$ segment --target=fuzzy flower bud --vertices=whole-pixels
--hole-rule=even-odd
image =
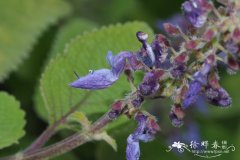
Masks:
[[[212,9],[212,4],[210,3],[206,0],[190,0],[183,3],[182,8],[186,17],[194,27],[199,28],[201,28],[205,23],[206,22],[209,11]]]
[[[235,42],[240,42],[240,28],[238,27],[234,29],[233,34],[233,38]]]
[[[231,98],[227,92],[221,87],[218,81],[218,77],[216,73],[213,72],[209,75],[208,80],[208,86],[206,86],[205,92],[204,92],[207,99],[209,103],[210,103],[217,106],[226,107],[230,106],[232,102]]]
[[[216,36],[217,32],[216,30],[212,28],[208,28],[208,30],[207,28],[202,37],[204,41],[209,42],[210,41]]]
[[[120,100],[119,100],[115,102],[111,105],[111,110],[108,114],[108,115],[110,119],[114,119],[118,117],[121,113],[123,108],[124,108],[125,104]]]
[[[131,103],[133,106],[133,107],[137,108],[141,106],[144,100],[144,97],[139,93],[141,92],[137,92],[136,97],[136,98],[131,101]]]
[[[211,88],[207,88],[205,94],[208,100],[208,102],[214,105],[222,107],[226,107],[230,106],[232,102],[231,98],[227,92],[227,91],[222,88],[218,89],[216,89],[209,87]]]
[[[185,72],[187,68],[185,64],[179,64],[174,66],[173,66],[170,73],[171,73],[171,74],[174,78],[179,79],[182,77]]]
[[[174,36],[179,36],[181,33],[180,27],[179,29],[178,27],[173,25],[170,23],[164,23],[163,25],[165,30],[169,35]]]
[[[159,82],[160,77],[164,74],[164,71],[162,70],[155,70],[150,72],[149,72],[145,74],[143,81],[139,86],[139,90],[142,95],[144,96],[148,96],[152,95],[157,92],[160,87]]]
[[[169,114],[169,117],[173,126],[178,127],[180,127],[184,124],[183,119],[185,115],[180,105],[174,105],[171,110]]]

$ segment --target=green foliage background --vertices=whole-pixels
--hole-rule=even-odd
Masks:
[[[152,0],[148,1],[140,0],[43,0],[12,0],[0,2],[0,121],[0,157],[12,154],[22,150],[41,134],[48,124],[52,124],[82,98],[86,91],[71,89],[66,85],[75,79],[73,71],[77,72],[81,75],[86,74],[89,69],[96,69],[108,66],[105,60],[106,52],[110,50],[115,54],[125,50],[137,51],[140,45],[135,37],[135,32],[140,30],[148,33],[152,36],[159,31],[156,24],[159,19],[164,20],[179,12],[182,1],[172,0]],[[227,159],[238,160],[240,156],[239,150],[240,146],[240,96],[239,89],[240,75],[230,76],[221,70],[221,83],[233,98],[233,106],[226,110],[209,105],[208,113],[203,114],[195,109],[188,111],[186,122],[193,121],[199,126],[199,133],[203,139],[212,140],[227,140],[229,144],[235,144],[236,151],[222,156],[217,159]],[[121,117],[118,121],[108,127],[109,134],[114,137],[118,145],[118,151],[116,152],[104,142],[91,142],[55,159],[80,160],[103,160],[112,157],[117,160],[121,160],[125,158],[126,139],[136,126],[134,122],[128,121],[125,117]],[[147,102],[144,107],[149,111],[153,111],[159,120],[162,130],[153,142],[146,144],[141,144],[141,159],[147,160],[184,159],[198,159],[191,154],[178,155],[173,152],[167,153],[167,138],[172,131],[177,132],[180,138],[188,123],[180,129],[174,129],[167,117],[171,104],[167,101],[158,100],[153,102]],[[87,101],[79,110],[86,114],[92,122],[106,111],[115,98],[121,98],[130,88],[123,76],[121,80],[108,90],[92,92]],[[64,130],[51,139],[50,144],[60,140],[73,132]]]

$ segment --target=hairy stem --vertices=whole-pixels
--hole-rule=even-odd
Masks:
[[[47,147],[30,152],[26,152],[22,154],[19,154],[1,159],[2,160],[40,160],[42,159],[54,157],[65,153],[83,144],[92,140],[93,140],[92,136],[97,133],[101,131],[106,125],[112,121],[113,120],[109,118],[108,113],[110,112],[108,112],[92,124],[89,130],[84,132],[76,133],[71,136],[66,138],[61,141]]]
[[[54,157],[61,154],[65,153],[85,143],[92,140],[91,135],[96,134],[94,133],[98,132],[110,122],[112,121],[108,116],[108,114],[106,114],[103,116],[92,125],[89,131],[81,133],[77,133],[55,144],[49,146],[45,148],[41,149],[38,150],[29,154],[24,154],[22,160],[39,160],[41,159]]]
[[[24,152],[25,154],[35,152],[33,151],[37,150],[45,145],[46,142],[55,134],[56,128],[58,128],[59,125],[63,124],[66,120],[67,117],[74,112],[85,103],[85,102],[88,98],[92,92],[87,92],[81,100],[77,104],[72,107],[70,111],[59,120],[54,123],[54,124],[50,126],[35,140]]]

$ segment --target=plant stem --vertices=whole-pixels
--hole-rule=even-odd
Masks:
[[[19,154],[1,159],[2,160],[42,160],[42,159],[54,157],[65,153],[83,144],[92,140],[92,135],[93,135],[99,132],[109,123],[114,119],[110,119],[108,115],[109,112],[108,112],[92,124],[89,130],[87,131],[74,134],[71,136],[66,138],[61,141],[47,147],[30,152],[26,152],[21,155],[22,154]]]
[[[108,116],[108,114],[106,114],[103,116],[92,125],[89,131],[81,133],[77,133],[55,144],[51,145],[47,147],[28,154],[24,154],[22,160],[41,160],[41,159],[54,157],[61,154],[65,153],[85,143],[92,140],[91,135],[93,135],[97,132],[98,132],[110,122],[112,121]]]
[[[23,152],[24,154],[31,153],[45,145],[45,144],[55,133],[57,127],[65,122],[68,116],[74,112],[85,103],[85,102],[88,98],[92,92],[87,92],[79,102],[71,108],[71,110],[63,116],[60,120],[56,121],[53,125],[49,126],[36,140]]]

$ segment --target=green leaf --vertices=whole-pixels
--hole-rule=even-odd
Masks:
[[[66,44],[67,44],[73,39],[88,31],[90,31],[94,29],[97,25],[95,23],[85,19],[79,18],[69,20],[65,25],[64,24],[60,30],[59,30],[53,45],[53,47],[50,53],[47,61],[46,64],[48,64],[50,60],[58,54],[62,54],[62,53],[64,50]],[[45,106],[44,108],[44,103],[42,98],[40,94],[40,92],[39,85],[35,91],[34,97],[35,109],[38,114],[43,120],[47,121],[47,112]]]
[[[68,5],[62,0],[43,0],[39,1],[35,0],[26,0],[22,1],[12,0],[0,1],[0,63],[0,81],[2,81],[11,71],[15,70],[20,63],[28,56],[28,54],[39,36],[49,25],[55,23],[59,18],[68,13],[70,9]]]
[[[136,32],[140,30],[148,33],[152,36],[152,31],[145,23],[137,22],[127,23],[123,25],[119,24],[114,26],[104,27],[97,31],[86,34],[71,41],[65,50],[65,54],[56,57],[49,65],[43,75],[41,81],[41,92],[48,115],[50,124],[61,118],[65,114],[76,104],[83,98],[86,93],[85,90],[71,88],[68,84],[77,79],[72,71],[76,71],[79,75],[83,75],[87,74],[89,69],[93,70],[108,67],[105,59],[107,51],[111,50],[115,54],[121,51],[127,50],[132,51],[137,51],[141,45],[137,40],[135,36]],[[80,111],[87,115],[97,113],[104,113],[109,107],[109,106],[115,99],[122,98],[130,89],[125,77],[121,76],[120,80],[108,89],[103,90],[93,91],[90,96],[87,97],[85,103],[81,105]]]
[[[25,114],[20,108],[20,103],[12,96],[11,96],[4,92],[0,92],[0,149],[7,147],[15,143],[18,143],[18,139],[19,139],[25,134],[24,130],[25,122],[24,118]]]
[[[48,120],[48,113],[46,107],[45,109],[45,105],[43,99],[41,95],[40,88],[38,88],[40,87],[36,88],[35,93],[33,99],[34,97],[34,102],[35,106],[34,108],[36,112],[40,118],[47,122]]]
[[[95,134],[93,138],[95,139],[93,140],[99,140],[97,141],[102,140],[103,140],[108,144],[115,150],[113,151],[117,151],[117,144],[115,140],[116,139],[114,139],[110,136],[106,133],[108,132],[104,132],[96,134]]]
[[[55,57],[58,53],[62,53],[64,50],[66,44],[76,37],[88,31],[90,31],[97,27],[97,25],[93,22],[85,19],[79,18],[74,18],[76,19],[72,19],[65,25],[59,30],[59,34],[57,36],[50,54],[49,58]]]
[[[75,111],[77,112],[72,113],[68,118],[69,121],[75,121],[82,125],[83,129],[85,130],[89,129],[89,128],[91,124],[91,123],[85,115],[81,112]]]

